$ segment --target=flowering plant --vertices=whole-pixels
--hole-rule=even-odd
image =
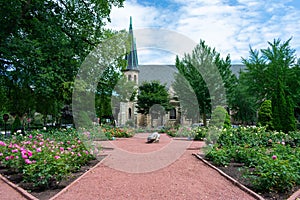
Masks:
[[[24,182],[32,182],[36,186],[50,187],[50,184],[59,182],[70,173],[78,169],[94,157],[86,148],[81,141],[77,132],[69,129],[59,131],[55,130],[47,132],[42,131],[33,131],[30,135],[22,137],[13,137],[0,141],[0,166],[8,168],[13,171],[22,173]]]

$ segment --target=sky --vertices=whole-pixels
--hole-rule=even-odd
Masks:
[[[123,8],[113,8],[111,14],[111,23],[106,27],[115,30],[128,30],[130,16],[132,16],[133,30],[152,28],[159,30],[169,30],[185,36],[197,43],[203,39],[208,46],[216,49],[224,59],[229,53],[233,64],[238,64],[242,63],[241,58],[249,58],[250,45],[254,49],[263,49],[268,47],[268,42],[272,42],[275,39],[281,39],[281,41],[285,41],[292,37],[290,44],[292,48],[296,49],[296,55],[300,58],[300,0],[200,0],[127,0],[124,4]],[[175,64],[175,58],[178,52],[170,52],[168,48],[140,48],[138,37],[137,44],[139,64]],[[164,37],[158,37],[154,39],[158,43],[163,42]],[[181,45],[180,40],[176,44]]]

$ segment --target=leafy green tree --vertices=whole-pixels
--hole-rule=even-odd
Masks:
[[[250,55],[249,59],[242,59],[247,68],[245,75],[249,88],[248,90],[249,94],[253,94],[257,99],[256,103],[259,104],[265,99],[269,99],[272,101],[273,125],[276,130],[282,130],[287,132],[295,129],[294,106],[298,96],[299,81],[295,79],[295,73],[297,71],[292,68],[296,67],[296,61],[295,50],[290,47],[290,39],[284,42],[279,39],[275,39],[272,43],[268,41],[269,47],[265,49],[261,49],[260,51],[250,49]],[[295,90],[291,90],[293,87]]]
[[[198,102],[196,94],[195,94],[193,89],[187,80],[179,73],[178,73],[176,74],[175,75],[175,80],[172,85],[176,94],[176,99],[177,97],[179,101],[180,99],[181,114],[192,120],[192,123],[197,123],[199,120],[200,114]]]
[[[157,81],[154,81],[150,82],[145,82],[140,86],[139,87],[139,93],[137,96],[137,104],[136,109],[137,107],[137,112],[146,115],[150,113],[150,109],[154,106],[159,105],[165,109],[165,111],[169,111],[172,107],[170,103],[169,95],[164,85],[162,85]],[[160,113],[161,115],[164,113]]]
[[[268,129],[272,129],[273,128],[272,121],[273,123],[272,112],[272,102],[269,100],[265,100],[262,104],[258,112],[258,125],[263,126],[267,126]]]
[[[178,70],[180,75],[185,78],[192,89],[197,98],[198,107],[205,126],[206,124],[206,119],[207,115],[210,115],[212,106],[223,105],[229,104],[226,101],[226,95],[230,96],[230,94],[233,90],[236,79],[232,73],[230,69],[231,63],[229,56],[224,60],[220,58],[220,54],[213,49],[207,46],[204,41],[200,40],[200,42],[194,49],[191,54],[186,54],[181,61],[177,56],[176,61],[176,66]],[[181,91],[180,87],[175,87],[174,89],[178,96],[184,96],[179,94],[182,90]],[[177,86],[181,84],[177,78]],[[213,101],[215,105],[211,105]]]
[[[73,82],[78,70],[79,66],[91,49],[95,48],[100,41],[111,37],[114,33],[103,28],[106,22],[110,20],[109,16],[112,6],[122,6],[124,0],[96,0],[86,1],[52,0],[44,1],[40,0],[32,1],[26,1],[14,0],[10,1],[0,0],[1,9],[6,12],[0,12],[0,75],[6,77],[3,79],[4,89],[9,100],[6,103],[5,107],[9,112],[16,113],[22,117],[30,108],[42,113],[45,115],[50,114],[56,115],[63,104],[67,103],[64,98],[63,92],[67,84]]]

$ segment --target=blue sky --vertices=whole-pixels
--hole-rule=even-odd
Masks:
[[[124,8],[113,8],[111,15],[112,22],[106,27],[116,30],[128,29],[130,15],[133,19],[133,26],[134,30],[148,28],[167,29],[185,35],[197,43],[202,39],[211,47],[215,48],[224,58],[229,53],[233,63],[241,63],[241,57],[247,58],[249,55],[249,46],[255,49],[267,48],[267,42],[279,38],[284,41],[292,37],[291,47],[295,49],[298,57],[300,57],[300,0],[267,0],[263,1],[259,0],[156,0],[152,1],[144,0],[127,0],[124,4]],[[138,55],[140,64],[174,64],[176,52],[172,53],[164,50],[152,48],[146,49],[139,49],[139,42],[137,38]],[[162,38],[155,38],[159,43]]]

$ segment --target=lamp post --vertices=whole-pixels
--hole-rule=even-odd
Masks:
[[[9,118],[9,115],[8,114],[4,114],[3,116],[4,124],[5,134],[5,138],[7,135],[6,128],[6,124]]]

